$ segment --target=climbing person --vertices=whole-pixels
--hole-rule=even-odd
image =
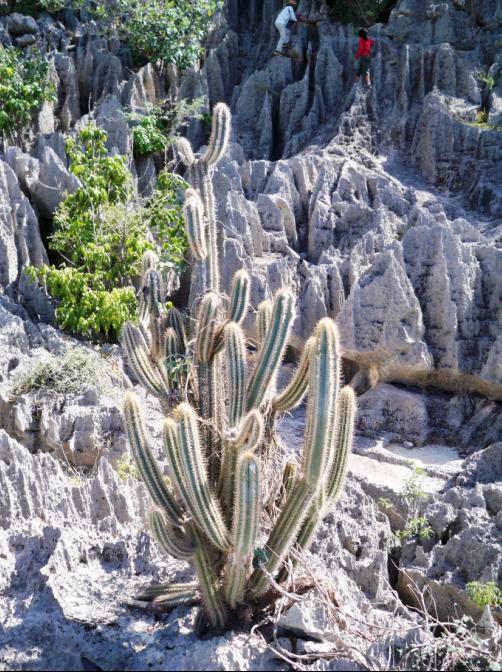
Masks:
[[[290,37],[290,32],[288,25],[292,22],[302,21],[303,17],[299,14],[296,14],[295,9],[298,4],[297,0],[290,0],[287,4],[281,11],[277,17],[275,22],[275,26],[279,33],[279,40],[275,53],[281,55],[289,55],[285,49],[285,46],[289,43]]]
[[[363,77],[363,81],[369,88],[371,85],[369,69],[371,58],[371,50],[375,40],[370,39],[366,30],[361,28],[359,31],[359,41],[358,50],[355,56],[355,60],[359,62],[357,68],[357,77]]]

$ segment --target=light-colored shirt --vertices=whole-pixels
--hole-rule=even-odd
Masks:
[[[298,22],[294,11],[291,6],[286,6],[279,14],[277,18],[275,23],[276,25],[287,26],[290,21]]]

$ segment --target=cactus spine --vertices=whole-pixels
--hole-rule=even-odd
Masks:
[[[224,153],[230,137],[230,112],[221,103],[214,108],[211,138],[205,156],[195,155],[187,140],[178,142],[178,151],[192,185],[185,193],[184,220],[194,265],[190,300],[191,312],[197,315],[187,335],[182,314],[176,308],[164,309],[154,253],[144,254],[138,312],[139,326],[128,323],[123,328],[122,343],[132,372],[149,393],[159,398],[167,415],[163,428],[163,443],[170,481],[165,480],[150,451],[137,399],[129,393],[124,404],[127,433],[136,464],[155,506],[150,516],[150,529],[160,548],[176,558],[188,560],[195,571],[198,586],[154,587],[150,598],[165,605],[202,600],[204,613],[196,620],[223,629],[230,614],[234,620],[242,607],[258,610],[269,590],[270,577],[279,582],[285,571],[284,561],[293,548],[307,548],[323,516],[333,505],[342,488],[351,446],[355,411],[355,397],[350,387],[338,392],[340,365],[336,328],[329,318],[322,319],[305,345],[297,371],[283,391],[276,392],[277,377],[295,316],[293,296],[288,289],[279,290],[272,301],[261,302],[256,315],[259,349],[252,372],[248,373],[248,353],[242,325],[248,313],[251,281],[244,269],[234,275],[228,307],[224,313],[220,288],[216,209],[211,172]],[[287,463],[282,470],[276,461],[275,416],[297,407],[307,396],[304,448],[300,464]],[[265,539],[265,548],[256,548]]]

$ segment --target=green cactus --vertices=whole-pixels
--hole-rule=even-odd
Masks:
[[[276,382],[295,316],[294,297],[288,289],[279,290],[273,300],[260,303],[255,317],[259,346],[252,371],[242,325],[248,314],[251,281],[244,269],[235,274],[226,311],[220,293],[216,210],[211,174],[226,149],[230,135],[230,113],[225,105],[217,105],[214,111],[211,137],[206,155],[195,155],[187,140],[178,142],[178,151],[192,185],[185,193],[185,224],[193,261],[190,312],[196,316],[186,334],[184,318],[177,308],[164,309],[154,254],[144,255],[137,325],[125,324],[121,342],[130,367],[141,385],[160,400],[166,415],[162,437],[169,479],[164,478],[149,448],[137,399],[129,393],[123,406],[130,449],[155,507],[149,518],[152,534],[162,551],[191,563],[197,579],[197,591],[193,586],[157,587],[144,594],[166,606],[180,602],[193,603],[200,599],[205,613],[196,620],[221,630],[244,609],[259,610],[269,598],[270,577],[279,582],[285,576],[285,561],[294,549],[307,548],[318,526],[342,490],[351,445],[356,403],[350,387],[339,392],[340,358],[335,325],[331,318],[322,319],[305,345],[297,370],[284,390],[276,391]],[[305,443],[300,463],[277,464],[276,417],[298,406],[307,397]],[[183,364],[183,374],[175,373],[179,364]]]

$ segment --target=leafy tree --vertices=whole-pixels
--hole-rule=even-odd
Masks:
[[[166,171],[160,174],[154,194],[143,204],[139,204],[133,193],[132,177],[127,167],[125,157],[108,155],[105,145],[107,134],[92,123],[79,133],[76,139],[69,139],[66,144],[71,172],[79,178],[81,186],[61,202],[54,219],[54,232],[49,241],[49,248],[58,253],[66,264],[29,270],[30,277],[41,280],[57,303],[56,315],[61,328],[86,336],[106,335],[115,338],[124,322],[136,317],[136,300],[133,282],[139,273],[142,255],[148,249],[158,249],[161,267],[179,272],[183,266],[186,247],[182,215],[182,193],[187,185],[181,178]]]
[[[28,125],[35,113],[45,100],[54,100],[55,96],[54,85],[48,82],[47,76],[48,70],[48,64],[40,56],[33,54],[24,54],[14,47],[4,47],[0,45],[0,132],[12,141],[20,137],[23,129]]]
[[[202,40],[209,27],[213,15],[222,4],[221,0],[122,0],[123,14],[126,20],[120,24],[125,38],[136,56],[151,61],[160,61],[174,64],[181,70],[188,68],[196,61],[200,54]]]

